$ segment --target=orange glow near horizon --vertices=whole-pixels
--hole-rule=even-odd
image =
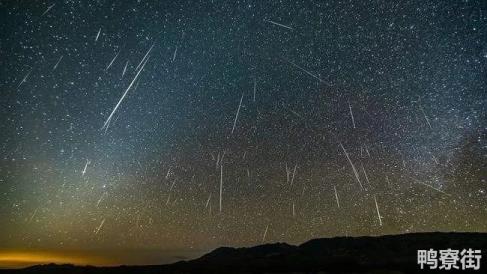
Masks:
[[[31,266],[33,265],[53,263],[58,264],[90,265],[104,266],[111,265],[115,265],[115,263],[100,257],[87,256],[77,253],[37,251],[0,251],[0,268],[19,268]]]

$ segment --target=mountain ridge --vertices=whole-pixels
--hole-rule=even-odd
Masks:
[[[49,265],[35,266],[18,270],[0,270],[0,273],[44,273],[48,274],[67,273],[219,273],[364,273],[429,273],[431,270],[420,270],[417,260],[417,249],[432,249],[438,250],[450,248],[460,250],[469,248],[487,251],[487,233],[473,232],[425,232],[417,233],[376,236],[342,237],[312,239],[298,245],[292,245],[285,243],[273,243],[247,247],[220,247],[198,258],[165,265],[131,266],[105,267],[58,265]],[[458,273],[467,273],[466,270]]]

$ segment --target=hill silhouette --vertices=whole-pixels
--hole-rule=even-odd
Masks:
[[[417,249],[434,249],[438,250],[450,248],[459,250],[471,248],[481,249],[484,254],[487,249],[487,233],[420,233],[374,237],[343,237],[314,239],[297,246],[283,243],[266,244],[253,247],[241,248],[221,247],[197,259],[165,265],[104,267],[61,265],[43,265],[14,270],[0,270],[0,273],[44,273],[48,274],[69,273],[115,273],[119,274],[132,273],[430,273],[432,270],[420,270],[417,260]],[[483,258],[481,258],[481,270],[471,272],[483,273]],[[446,271],[450,273],[469,273],[466,271]]]

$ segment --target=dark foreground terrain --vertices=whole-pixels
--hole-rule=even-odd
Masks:
[[[246,248],[237,248],[221,247],[195,260],[185,261],[167,265],[147,266],[98,267],[65,265],[45,265],[16,270],[0,270],[0,273],[47,273],[51,274],[66,273],[115,273],[119,274],[130,273],[431,273],[431,270],[420,270],[417,261],[417,249],[434,249],[438,250],[450,248],[460,250],[469,248],[482,250],[481,268],[477,271],[437,271],[437,273],[487,273],[487,265],[485,265],[487,258],[487,233],[420,233],[403,235],[372,237],[361,237],[355,238],[343,237],[311,240],[298,246],[289,245],[284,243],[269,244]]]

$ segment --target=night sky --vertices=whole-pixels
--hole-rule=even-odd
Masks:
[[[247,246],[275,242],[301,243],[317,237],[376,235],[431,231],[487,231],[487,1],[474,1],[80,1],[0,1],[0,266],[49,261],[97,264],[157,264],[195,257],[220,246]]]

